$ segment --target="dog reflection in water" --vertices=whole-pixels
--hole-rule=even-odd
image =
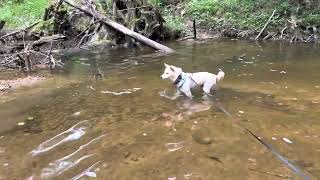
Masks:
[[[175,123],[178,121],[181,121],[186,117],[198,112],[201,112],[209,110],[212,107],[213,103],[212,101],[206,100],[205,100],[201,102],[195,102],[189,99],[184,99],[180,101],[179,101],[177,105],[177,110],[172,111],[170,112],[166,112],[162,113],[162,117],[164,117],[166,121],[165,122],[165,126],[170,127],[175,131],[176,131],[175,127]]]

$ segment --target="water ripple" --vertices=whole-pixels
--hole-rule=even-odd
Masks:
[[[83,177],[83,176],[96,177],[96,176],[95,172],[90,171],[96,166],[96,165],[100,163],[100,161],[95,162],[93,165],[92,165],[86,169],[86,170],[75,176],[70,180],[77,180]]]
[[[42,143],[34,150],[31,151],[32,156],[35,156],[48,151],[58,146],[70,141],[74,141],[79,139],[86,133],[85,130],[85,129],[89,127],[90,125],[87,120],[85,120],[76,124],[67,130]]]
[[[101,93],[105,94],[109,94],[118,95],[116,96],[126,94],[130,94],[137,91],[141,90],[141,88],[131,88],[133,89],[129,89],[122,91],[118,92],[110,91],[101,91]]]
[[[49,163],[49,166],[44,168],[43,169],[41,175],[42,178],[48,178],[58,176],[60,175],[71,168],[77,165],[82,161],[88,158],[93,156],[95,154],[86,155],[79,158],[78,156],[77,158],[79,152],[84,149],[91,144],[95,142],[105,136],[105,134],[104,134],[92,140],[85,144],[80,146],[77,150],[68,155],[53,162]]]

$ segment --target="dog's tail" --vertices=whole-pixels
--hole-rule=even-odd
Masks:
[[[225,75],[225,74],[220,68],[219,71],[216,78],[217,78],[217,82],[221,81],[224,77]]]

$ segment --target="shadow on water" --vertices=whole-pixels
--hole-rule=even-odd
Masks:
[[[170,47],[176,49],[177,53],[170,55],[155,53],[148,49],[120,49],[108,50],[96,48],[90,51],[68,52],[63,53],[67,63],[65,71],[36,88],[26,88],[2,97],[0,114],[2,126],[8,126],[2,133],[0,139],[0,179],[80,179],[94,177],[101,179],[182,179],[291,179],[298,178],[265,148],[259,144],[242,129],[237,127],[214,103],[218,102],[242,124],[266,140],[292,162],[316,177],[320,177],[320,127],[319,120],[320,84],[318,71],[320,67],[318,46],[308,45],[292,45],[277,43],[254,44],[254,42],[217,40],[210,42],[191,42],[169,43]],[[174,100],[170,99],[175,90],[171,83],[160,79],[164,62],[182,67],[186,72],[207,71],[215,73],[221,67],[226,73],[226,77],[214,92],[215,102],[202,100],[201,90],[194,90],[195,99],[191,101],[183,97]],[[34,101],[28,96],[37,91]],[[22,126],[17,126],[17,122],[24,122]]]

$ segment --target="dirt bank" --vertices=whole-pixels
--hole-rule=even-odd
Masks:
[[[8,92],[10,90],[15,89],[20,87],[29,86],[33,85],[39,82],[44,80],[45,78],[46,77],[34,76],[27,76],[29,77],[20,78],[12,80],[0,80],[0,95],[6,93],[4,92]]]

